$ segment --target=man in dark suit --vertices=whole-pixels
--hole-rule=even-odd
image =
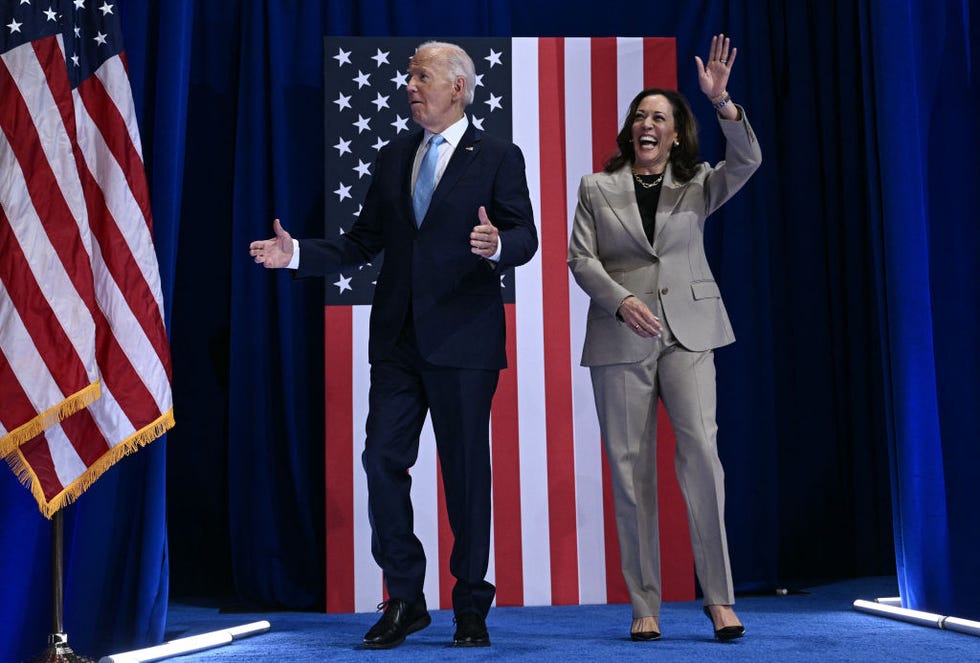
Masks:
[[[413,530],[409,469],[416,462],[420,434],[427,411],[431,416],[443,478],[449,520],[455,539],[449,565],[454,577],[455,646],[489,646],[485,620],[496,590],[485,578],[489,563],[491,496],[489,416],[500,369],[505,367],[505,319],[497,270],[526,263],[538,248],[521,151],[516,146],[483,133],[469,123],[463,110],[472,100],[476,80],[472,59],[457,45],[428,41],[410,58],[407,92],[413,118],[423,130],[393,141],[379,152],[372,181],[356,224],[337,240],[293,240],[276,219],[274,238],[250,244],[253,260],[269,268],[293,267],[299,276],[327,275],[369,261],[383,251],[384,261],[376,286],[371,315],[369,349],[371,382],[363,464],[367,475],[373,555],[383,571],[389,597],[382,616],[363,638],[367,648],[391,648],[431,622],[424,600],[425,554]]]

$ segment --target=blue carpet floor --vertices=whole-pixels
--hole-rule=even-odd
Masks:
[[[493,646],[483,649],[455,649],[449,646],[454,628],[450,611],[432,611],[432,626],[411,636],[398,648],[384,652],[359,649],[361,637],[376,619],[376,614],[264,613],[225,613],[217,607],[183,602],[171,602],[166,639],[173,639],[265,619],[271,623],[271,631],[226,646],[170,659],[182,663],[267,661],[279,663],[325,661],[483,661],[487,660],[546,661],[644,660],[789,662],[794,661],[980,661],[980,637],[915,625],[854,611],[852,601],[898,595],[895,577],[860,579],[806,588],[802,592],[781,596],[738,596],[736,608],[746,627],[746,637],[729,643],[716,642],[699,602],[665,603],[661,616],[662,641],[637,644],[629,640],[630,609],[628,605],[503,608],[492,609],[488,623]]]

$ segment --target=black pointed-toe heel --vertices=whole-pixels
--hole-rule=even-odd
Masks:
[[[661,639],[661,634],[659,630],[652,629],[641,631],[633,631],[631,625],[630,639],[635,642],[642,642],[655,641]]]
[[[745,631],[744,625],[740,625],[726,626],[719,629],[714,629],[715,638],[721,641],[727,641],[739,638],[743,636]],[[714,628],[714,622],[708,607],[704,605],[703,610]]]
[[[636,642],[655,641],[661,639],[661,633],[658,631],[650,631],[630,632],[630,639]]]

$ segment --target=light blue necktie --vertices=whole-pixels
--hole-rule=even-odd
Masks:
[[[429,146],[420,166],[415,186],[413,198],[413,204],[417,226],[420,227],[430,203],[435,186],[435,176],[439,155],[438,146],[445,140],[441,135],[437,134],[432,136],[429,142]]]

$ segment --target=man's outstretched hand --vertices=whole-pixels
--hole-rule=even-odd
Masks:
[[[261,264],[267,268],[283,268],[289,265],[293,254],[293,242],[291,236],[283,228],[278,218],[274,222],[273,228],[275,237],[265,240],[255,241],[250,244],[250,254],[256,263]]]

